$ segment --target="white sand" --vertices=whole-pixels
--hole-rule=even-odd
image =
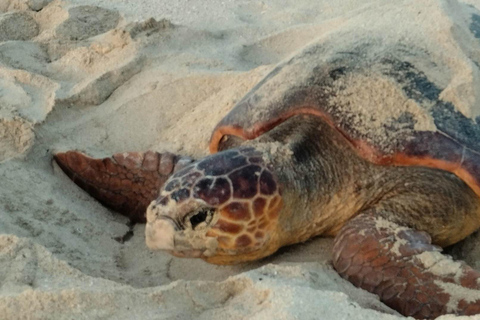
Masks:
[[[198,157],[206,154],[210,131],[226,112],[278,62],[302,48],[317,37],[328,37],[331,30],[339,30],[350,21],[357,23],[359,33],[368,24],[375,24],[377,31],[386,25],[414,35],[422,32],[422,15],[433,15],[438,23],[437,41],[445,43],[455,38],[456,29],[471,24],[456,17],[461,12],[480,11],[480,2],[471,0],[471,7],[456,1],[382,1],[348,0],[343,2],[304,0],[279,1],[157,0],[69,0],[0,0],[0,59],[0,319],[135,319],[393,319],[401,317],[378,301],[377,297],[354,287],[336,274],[330,263],[331,239],[319,239],[284,249],[273,257],[247,265],[228,267],[211,266],[201,261],[174,258],[166,254],[149,252],[144,244],[143,225],[137,225],[131,240],[122,245],[112,238],[127,233],[126,219],[104,208],[70,181],[51,162],[53,151],[76,149],[101,157],[124,151],[166,150]],[[456,70],[455,75],[443,93],[443,98],[465,105],[465,114],[480,92],[477,69],[452,45],[450,67]],[[452,251],[480,270],[480,238],[474,235]],[[412,20],[403,29],[395,18]],[[479,51],[466,51],[473,57],[479,57]]]

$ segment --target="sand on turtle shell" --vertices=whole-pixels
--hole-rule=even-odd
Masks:
[[[480,2],[437,1],[429,0],[396,2],[348,0],[340,2],[304,0],[286,1],[192,1],[40,0],[5,0],[0,2],[0,30],[7,30],[0,42],[0,228],[0,314],[2,319],[133,319],[315,319],[320,314],[329,319],[397,319],[401,317],[370,294],[341,279],[331,267],[331,239],[318,239],[283,249],[273,256],[258,262],[237,266],[211,266],[202,261],[174,258],[165,253],[148,251],[144,242],[144,225],[135,225],[132,238],[122,244],[115,240],[129,232],[126,219],[106,209],[74,185],[52,162],[52,152],[77,148],[99,158],[123,151],[166,150],[199,158],[207,153],[208,139],[215,124],[259,81],[280,61],[296,53],[312,41],[353,29],[366,37],[381,30],[383,37],[408,37],[420,47],[443,48],[428,54],[443,55],[450,73],[441,73],[443,67],[427,66],[428,75],[443,90],[442,99],[454,102],[467,117],[478,117],[478,69],[471,61],[478,61],[479,21]],[[391,101],[385,115],[395,111],[396,102],[404,102],[393,86],[379,78],[350,80],[351,103],[370,104],[366,114],[380,111],[371,105]],[[480,238],[473,236],[450,251],[480,270]],[[414,114],[415,105],[403,104]],[[425,127],[431,126],[431,119],[424,119]],[[467,38],[460,30],[472,30]],[[472,18],[462,21],[466,11]],[[425,20],[436,22],[427,28]],[[427,29],[429,42],[423,43]]]

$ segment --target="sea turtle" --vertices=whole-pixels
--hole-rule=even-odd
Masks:
[[[334,236],[333,265],[340,275],[355,285],[378,295],[384,303],[403,314],[420,318],[431,318],[448,313],[467,315],[480,313],[480,273],[442,253],[440,247],[448,246],[465,238],[480,227],[480,129],[475,120],[460,113],[455,105],[440,98],[442,81],[437,80],[444,68],[424,50],[395,44],[362,45],[339,48],[337,44],[315,43],[280,64],[246,95],[214,129],[210,144],[211,155],[197,161],[169,153],[145,152],[116,154],[112,158],[94,159],[74,150],[54,155],[59,166],[79,185],[103,203],[136,221],[146,221],[146,242],[149,248],[165,250],[182,257],[198,257],[215,264],[232,264],[258,259],[272,254],[280,247],[304,241],[317,235]]]

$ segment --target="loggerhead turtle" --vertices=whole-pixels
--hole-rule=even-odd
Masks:
[[[324,43],[313,45],[279,65],[248,93],[215,128],[211,137],[210,150],[213,154],[197,161],[168,153],[149,152],[116,154],[112,158],[94,159],[76,151],[55,154],[55,161],[76,183],[103,203],[138,222],[146,222],[146,242],[149,248],[165,250],[182,257],[198,257],[215,264],[232,264],[258,259],[272,254],[280,247],[304,241],[317,235],[334,236],[333,265],[340,275],[355,285],[378,295],[383,302],[406,316],[429,318],[448,313],[467,315],[480,313],[480,274],[464,263],[442,254],[440,248],[456,243],[478,229],[480,224],[480,129],[476,122],[460,113],[454,104],[440,99],[441,87],[427,76],[429,69],[441,67],[424,50],[399,46],[353,46],[342,50]],[[383,94],[378,104],[368,105],[356,98],[367,95],[371,98]],[[366,93],[361,90],[373,81],[383,89]],[[398,103],[389,108],[381,103],[393,97]]]

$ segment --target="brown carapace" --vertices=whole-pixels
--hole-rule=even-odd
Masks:
[[[408,47],[363,39],[368,45],[358,45],[362,38],[349,43],[338,36],[316,43],[279,65],[245,96],[215,128],[211,139],[210,150],[217,153],[195,162],[169,153],[126,153],[103,159],[92,159],[78,152],[55,154],[55,161],[77,184],[106,205],[139,222],[147,220],[146,241],[149,248],[165,250],[178,256],[202,258],[211,263],[228,264],[258,259],[273,253],[280,247],[320,235],[336,236],[333,255],[333,265],[340,275],[354,284],[378,295],[386,304],[405,315],[420,318],[430,318],[449,313],[468,315],[480,313],[480,274],[465,264],[442,254],[440,248],[461,240],[480,227],[480,128],[475,119],[468,118],[452,103],[441,100],[442,88],[427,78],[428,66],[437,66],[436,72],[452,79],[441,59],[412,44]],[[358,85],[359,80],[379,81],[398,97],[399,104],[383,111],[381,101],[373,106],[360,103],[365,96],[361,86],[354,92],[348,85]]]

